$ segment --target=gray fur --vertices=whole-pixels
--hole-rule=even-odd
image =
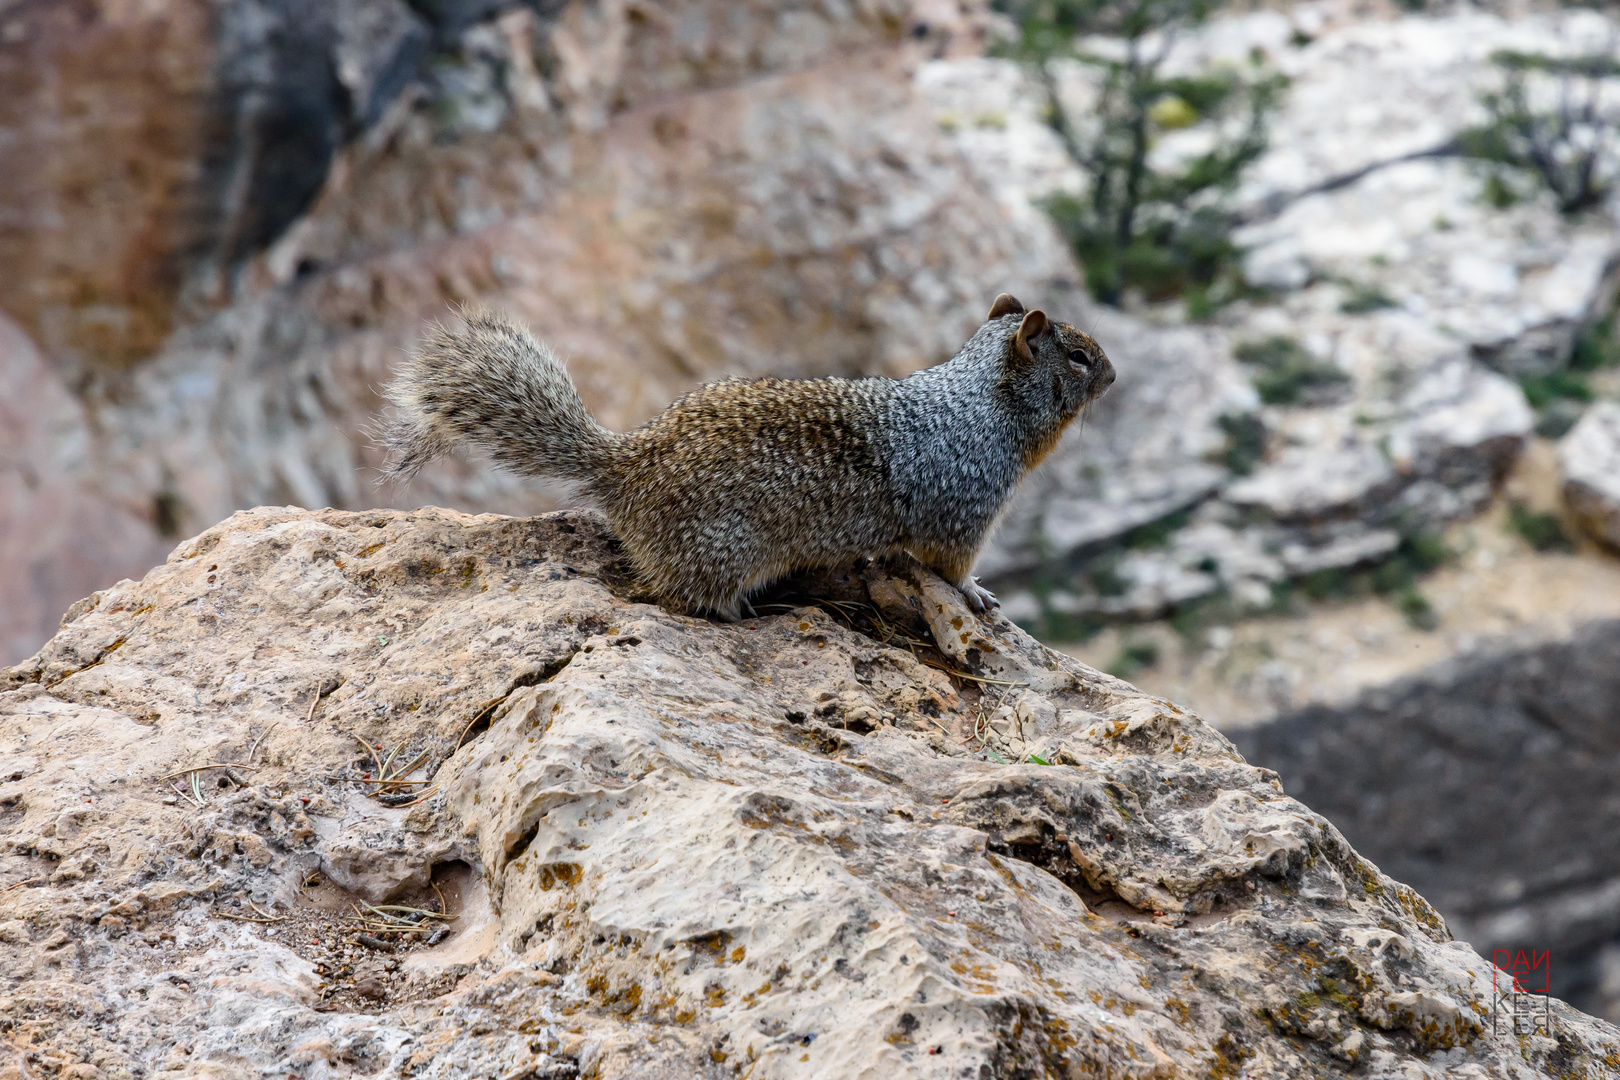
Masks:
[[[976,611],[995,601],[971,578],[970,569],[1020,478],[1049,451],[1075,414],[1113,381],[1113,369],[1097,343],[1071,326],[1050,323],[1003,295],[994,310],[1010,312],[986,322],[952,360],[902,379],[728,380],[699,387],[634,432],[614,435],[591,419],[559,360],[517,324],[490,312],[468,314],[464,332],[438,329],[390,389],[399,414],[384,430],[390,476],[406,478],[434,457],[460,444],[477,445],[510,471],[578,480],[603,510],[650,587],[671,607],[738,619],[749,592],[795,570],[907,549],[960,587]],[[1017,345],[1025,321],[1030,327],[1027,356]]]

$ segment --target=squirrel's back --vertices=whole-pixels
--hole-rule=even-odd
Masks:
[[[623,448],[591,487],[610,521],[657,591],[690,608],[731,613],[739,585],[743,592],[799,568],[837,563],[856,553],[882,554],[898,544],[902,531],[879,437],[893,398],[895,382],[884,379],[726,380],[694,389],[648,423],[625,436]]]
[[[978,610],[995,600],[971,578],[971,566],[1018,480],[1052,446],[1078,411],[1113,381],[1112,367],[1094,340],[1002,294],[985,323],[955,359],[904,379],[726,380],[697,388],[632,433],[612,434],[592,420],[560,361],[521,327],[491,312],[469,313],[464,332],[437,329],[391,387],[398,416],[383,429],[390,475],[407,478],[429,460],[463,442],[482,447],[508,470],[579,481],[599,504],[646,580],[664,602],[737,619],[751,590],[795,570],[907,549],[960,587]]]

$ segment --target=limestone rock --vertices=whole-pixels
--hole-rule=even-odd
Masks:
[[[788,1076],[1080,1074],[1299,1076],[1365,1058],[1400,1076],[1601,1072],[1620,1032],[1555,1003],[1559,1042],[1543,1047],[1491,1029],[1491,971],[1412,890],[1389,879],[1195,715],[1046,650],[1006,622],[976,621],[944,583],[913,566],[864,567],[788,586],[763,617],[723,626],[643,603],[599,517],[577,511],[533,519],[266,508],[240,514],[179,546],[166,564],[78,603],[44,650],[0,675],[0,932],[7,978],[0,1011],[24,1063],[87,1062],[113,1078],[171,1069],[218,1076],[365,1066],[377,1075]],[[361,939],[393,910],[451,915],[448,934]],[[368,848],[391,881],[358,881]],[[409,795],[372,795],[395,774]]]
[[[1620,403],[1600,402],[1591,406],[1573,429],[1559,443],[1559,457],[1564,477],[1563,496],[1572,514],[1596,540],[1620,550]]]
[[[1478,97],[1496,50],[1602,50],[1613,32],[1613,17],[1588,11],[1532,13],[1511,17],[1464,10],[1415,18],[1363,18],[1345,4],[1223,16],[1178,39],[1168,65],[1182,72],[1206,63],[1244,65],[1256,54],[1290,78],[1264,153],[1237,193],[1249,280],[1274,291],[1271,303],[1236,303],[1200,332],[1101,322],[1100,340],[1117,349],[1121,379],[1084,433],[1063,443],[995,541],[984,568],[1017,581],[1032,565],[1045,562],[1048,576],[1095,571],[1101,554],[1115,594],[1087,594],[1082,580],[1064,583],[1076,598],[1025,595],[1024,608],[1150,617],[1178,597],[1214,590],[1206,543],[1191,540],[1155,551],[1110,551],[1135,528],[1169,516],[1184,531],[1228,530],[1221,561],[1247,568],[1220,581],[1239,588],[1296,573],[1294,566],[1345,567],[1377,555],[1367,537],[1393,527],[1432,529],[1479,512],[1535,424],[1514,377],[1556,369],[1568,359],[1576,334],[1613,305],[1620,240],[1605,213],[1568,220],[1541,194],[1502,210],[1483,203],[1476,166],[1447,155],[1387,164],[1442,145],[1478,119]],[[1259,405],[1231,349],[1283,335],[1346,375],[1348,400]],[[1032,198],[1085,183],[1052,164],[1062,152],[1028,150],[1040,141],[1009,119],[1004,137],[968,124],[959,108],[957,140],[1004,162],[1002,186]],[[1250,476],[1229,472],[1227,433],[1237,422],[1265,438]],[[1166,158],[1202,148],[1211,132],[1197,127],[1165,136],[1154,152]],[[1020,113],[991,93],[989,109],[1015,119]]]
[[[1337,705],[1310,705],[1232,735],[1247,757],[1279,772],[1287,789],[1329,814],[1360,849],[1434,900],[1456,932],[1486,956],[1497,949],[1548,949],[1554,993],[1576,993],[1611,1020],[1620,1015],[1620,994],[1602,971],[1620,955],[1620,814],[1607,797],[1613,786],[1608,763],[1620,739],[1613,703],[1620,694],[1620,621],[1592,620],[1569,635],[1536,641],[1507,640]]]
[[[1257,47],[1294,82],[1273,127],[1271,148],[1246,178],[1242,193],[1256,221],[1244,235],[1255,282],[1294,291],[1335,278],[1368,300],[1405,310],[1469,345],[1476,356],[1512,375],[1551,370],[1567,359],[1575,334],[1612,298],[1618,242],[1602,216],[1567,220],[1528,182],[1519,206],[1490,207],[1478,196],[1483,175],[1456,157],[1431,157],[1380,168],[1335,190],[1294,198],[1327,181],[1441,146],[1482,118],[1477,95],[1492,79],[1491,54],[1502,49],[1558,54],[1608,50],[1613,18],[1586,11],[1527,12],[1512,19],[1469,8],[1425,18],[1352,20],[1303,9],[1289,15],[1269,11],[1243,16],[1182,45],[1188,57],[1236,61]],[[1337,320],[1347,332],[1359,320]]]

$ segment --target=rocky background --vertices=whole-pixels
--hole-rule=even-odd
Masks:
[[[175,544],[244,506],[420,507],[526,514],[566,504],[566,493],[448,461],[402,489],[375,489],[365,431],[391,366],[428,323],[474,301],[518,313],[566,354],[589,403],[610,426],[633,426],[693,383],[724,374],[903,373],[948,357],[1001,290],[1093,329],[1119,367],[1120,382],[1026,489],[984,561],[1014,619],[1090,661],[1208,713],[1221,727],[1295,732],[1244,746],[1283,771],[1310,753],[1291,717],[1320,707],[1381,723],[1363,696],[1402,679],[1474,681],[1478,667],[1426,668],[1473,654],[1535,658],[1620,613],[1620,393],[1611,323],[1620,253],[1612,203],[1567,215],[1531,184],[1503,194],[1477,162],[1437,150],[1478,119],[1496,49],[1590,52],[1616,40],[1613,16],[1563,5],[1396,6],[1335,0],[1234,9],[1177,41],[1170,65],[1263,61],[1288,77],[1264,152],[1235,193],[1249,294],[1199,320],[1176,301],[1098,305],[1042,201],[1085,185],[1021,65],[991,54],[1008,21],[980,2],[747,3],[234,0],[89,3],[0,7],[0,539],[0,662],[30,657],[77,599],[162,561]],[[1421,860],[1398,864],[1466,927],[1481,926],[1495,865],[1460,823],[1428,879]],[[1571,938],[1547,920],[1516,924],[1525,945],[1597,951],[1617,925],[1605,915]],[[1600,896],[1620,868],[1599,860],[1575,875],[1528,868],[1519,876]],[[1620,1019],[1620,978],[1590,974],[1566,990],[1585,1008]],[[1387,819],[1344,810],[1349,839],[1381,861]],[[1573,816],[1589,796],[1548,781],[1543,813]],[[1085,81],[1066,76],[1066,101],[1087,108]],[[1160,149],[1208,135],[1194,123]]]

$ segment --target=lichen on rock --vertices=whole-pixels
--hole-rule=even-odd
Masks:
[[[0,931],[5,1031],[33,1075],[180,1075],[577,1076],[1296,1076],[1338,1072],[1363,1061],[1379,1076],[1603,1074],[1620,1047],[1615,1029],[1556,1003],[1557,1044],[1492,1031],[1492,970],[1412,891],[1390,880],[1196,716],[1042,647],[1004,620],[974,621],[926,571],[902,563],[853,568],[792,584],[760,602],[761,617],[723,626],[647,604],[602,519],[581,511],[534,518],[265,508],[240,514],[178,547],[166,564],[76,604],[58,635],[30,660],[0,673]],[[414,907],[414,931],[359,935]]]

